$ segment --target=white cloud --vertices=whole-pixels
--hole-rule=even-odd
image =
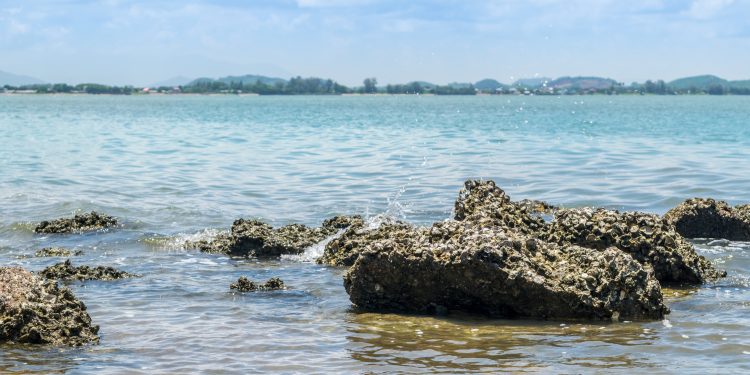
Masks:
[[[734,3],[734,0],[694,0],[691,5],[688,11],[688,15],[694,18],[703,19],[710,18],[723,10]]]

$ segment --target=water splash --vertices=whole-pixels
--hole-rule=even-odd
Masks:
[[[291,255],[292,254],[285,254],[281,256],[281,259],[299,262],[312,263],[314,262],[324,254],[325,247],[328,243],[342,235],[347,229],[344,228],[320,242],[305,249],[304,253]]]

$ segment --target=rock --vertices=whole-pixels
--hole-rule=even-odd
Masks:
[[[667,212],[663,217],[672,224],[681,235],[688,238],[721,238],[736,241],[750,241],[750,205],[739,206],[733,208],[723,201],[717,201],[713,199],[694,198],[689,199]]]
[[[233,223],[230,234],[220,235],[209,241],[186,242],[186,247],[199,249],[204,252],[229,254],[233,256],[260,257],[279,256],[283,254],[300,254],[307,248],[322,241],[346,227],[354,225],[360,226],[364,224],[360,216],[339,216],[326,220],[321,227],[314,228],[299,224],[291,224],[274,229],[271,225],[258,220],[252,220],[238,219]]]
[[[116,270],[115,268],[102,266],[93,267],[85,266],[74,267],[69,259],[64,262],[53,265],[39,272],[40,276],[48,279],[63,280],[77,280],[81,281],[88,280],[104,280],[106,281],[132,277],[138,277],[138,275],[132,274],[122,271]]]
[[[408,232],[414,231],[414,227],[409,224],[391,219],[387,218],[379,225],[373,228],[364,227],[363,223],[357,223],[346,229],[346,231],[326,244],[323,255],[315,261],[319,264],[324,264],[334,266],[351,266],[356,260],[359,255],[369,243],[386,238],[397,238]]]
[[[39,250],[35,252],[35,257],[62,257],[79,256],[83,254],[83,251],[79,250],[72,251],[64,248],[56,247],[48,247]]]
[[[636,212],[621,212],[610,210],[585,208],[583,209],[569,209],[557,211],[554,220],[550,224],[546,233],[540,237],[545,240],[562,245],[571,244],[597,250],[603,250],[612,247],[622,250],[646,266],[653,269],[655,277],[662,283],[687,283],[696,284],[726,276],[725,273],[717,271],[707,259],[697,254],[692,245],[683,239],[671,224],[656,215]]]
[[[344,284],[352,302],[363,309],[432,313],[448,310],[459,310],[510,318],[523,317],[547,319],[661,319],[668,311],[663,302],[660,286],[653,273],[626,253],[614,248],[596,251],[572,245],[562,246],[545,242],[499,226],[480,226],[464,221],[447,221],[365,243],[359,256],[344,277]]]
[[[265,284],[261,284],[250,281],[245,277],[243,276],[238,279],[238,281],[230,285],[230,290],[236,290],[239,292],[266,291],[277,290],[281,290],[286,289],[283,281],[279,278],[272,278],[268,280]]]
[[[58,286],[55,281],[45,280],[32,273],[17,267],[0,267],[0,342],[10,342],[30,344],[44,344],[77,346],[89,343],[97,343],[99,339],[97,335],[99,327],[93,324],[84,304],[75,297],[70,289]]]
[[[35,229],[35,233],[77,233],[103,229],[117,225],[117,220],[113,217],[105,215],[93,211],[89,213],[77,214],[72,218],[62,218],[50,221],[42,221]]]
[[[536,233],[546,226],[544,219],[538,216],[539,208],[551,208],[552,206],[539,201],[512,202],[507,194],[495,185],[494,181],[467,180],[463,189],[459,192],[459,196],[454,205],[454,219],[471,222],[479,226],[497,226],[528,234]]]

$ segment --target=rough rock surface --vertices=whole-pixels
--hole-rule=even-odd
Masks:
[[[286,289],[283,281],[279,278],[271,278],[264,284],[257,283],[249,280],[243,276],[238,279],[238,281],[230,285],[230,290],[236,290],[239,292],[266,291]]]
[[[61,280],[103,280],[107,281],[138,276],[136,275],[121,271],[111,267],[100,266],[94,267],[84,266],[74,267],[69,259],[64,262],[50,266],[39,272],[41,276],[48,279]]]
[[[723,201],[717,201],[713,199],[694,198],[689,199],[667,212],[663,217],[671,223],[682,236],[689,238],[720,238],[739,241],[750,241],[750,205],[739,206],[733,208]]]
[[[54,220],[40,222],[35,228],[35,233],[74,233],[97,230],[115,226],[117,222],[116,218],[92,211],[91,213],[77,214],[72,218],[62,218]]]
[[[346,229],[346,231],[326,244],[323,255],[315,261],[318,263],[335,266],[351,266],[356,260],[359,255],[365,248],[371,242],[387,238],[397,238],[414,230],[414,227],[406,223],[390,219],[386,219],[377,226],[372,228],[366,227],[362,224],[353,225]]]
[[[299,224],[291,224],[277,228],[258,220],[252,220],[238,219],[233,223],[230,234],[220,235],[209,241],[188,242],[185,247],[197,248],[204,252],[229,254],[234,256],[259,257],[278,256],[284,254],[301,254],[305,249],[322,241],[346,227],[354,225],[359,226],[363,225],[363,219],[358,216],[337,216],[323,222],[322,226],[314,228]]]
[[[79,250],[72,251],[68,249],[57,247],[48,247],[39,250],[35,252],[35,257],[61,257],[78,256],[83,254],[83,251]]]
[[[78,346],[88,343],[96,343],[99,339],[97,335],[99,327],[91,324],[91,319],[86,310],[86,306],[74,296],[70,289],[58,286],[55,281],[45,280],[23,269],[14,267],[0,267],[0,342],[10,342],[34,344],[46,344]]]
[[[543,202],[533,201],[512,202],[509,196],[492,181],[467,180],[454,205],[454,218],[457,220],[470,222],[477,226],[497,226],[526,234],[535,234],[545,227],[545,221],[538,214],[540,209],[545,210],[551,210],[552,206]]]
[[[456,309],[504,317],[527,317],[547,319],[565,318],[584,319],[661,319],[668,311],[663,303],[660,285],[651,272],[627,254],[614,248],[596,251],[572,245],[562,246],[543,242],[519,233],[513,233],[500,226],[481,227],[469,222],[446,221],[367,243],[354,264],[344,276],[346,289],[353,303],[365,309],[404,311],[430,313]]]
[[[541,236],[546,240],[563,245],[572,244],[598,250],[614,247],[627,253],[646,266],[652,268],[657,279],[664,283],[689,283],[696,284],[726,276],[715,269],[709,261],[696,253],[692,245],[683,239],[671,224],[656,215],[636,212],[621,212],[609,210],[584,208],[560,210],[556,212],[555,218],[549,226],[547,233]]]

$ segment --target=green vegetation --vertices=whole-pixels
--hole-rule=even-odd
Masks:
[[[216,79],[206,78],[199,78],[185,85],[172,87],[138,88],[131,86],[113,86],[91,83],[72,85],[62,83],[56,84],[33,84],[16,86],[6,85],[0,88],[0,92],[21,93],[71,93],[125,95],[162,94],[247,94],[270,95],[330,95],[353,94],[380,94],[485,95],[573,95],[596,94],[619,95],[623,94],[650,95],[750,95],[750,80],[738,81],[730,81],[710,75],[683,78],[669,82],[661,80],[626,85],[609,78],[593,77],[562,77],[555,79],[541,78],[521,79],[508,86],[493,79],[486,79],[473,83],[452,83],[445,85],[437,85],[422,81],[415,81],[404,84],[390,84],[380,87],[376,78],[372,77],[364,79],[361,87],[348,87],[340,84],[333,80],[314,77],[293,77],[288,80],[277,78],[254,75],[243,76],[230,76]]]

